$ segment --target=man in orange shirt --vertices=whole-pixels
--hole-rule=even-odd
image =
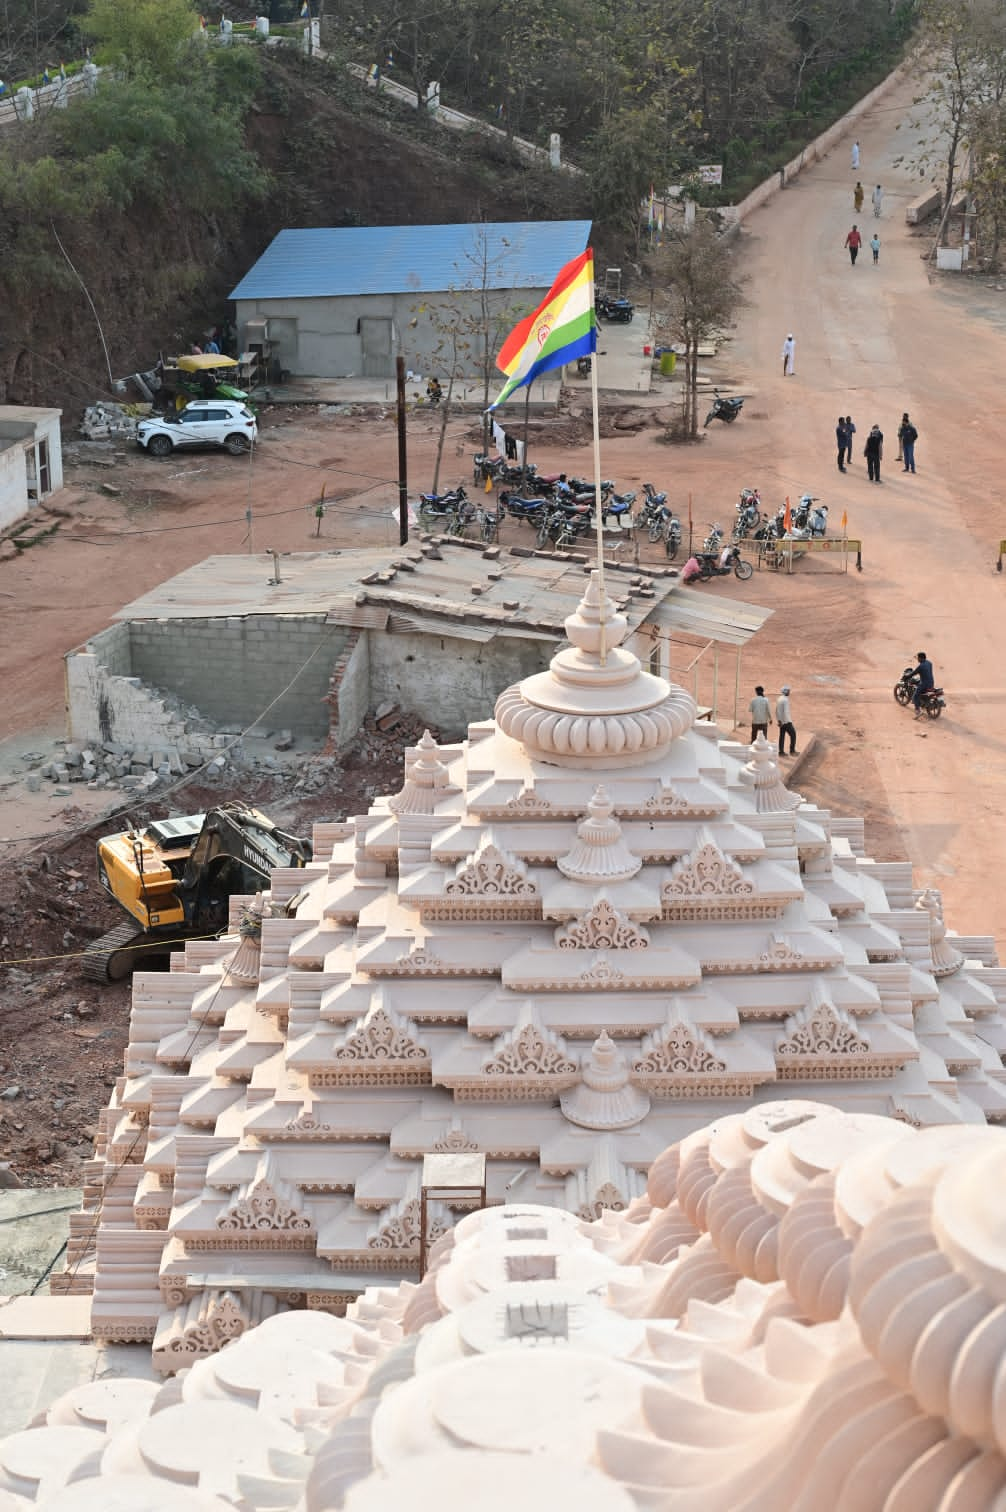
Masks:
[[[851,264],[855,266],[859,249],[862,243],[862,237],[858,230],[857,226],[854,224],[845,241],[845,246],[849,251]]]

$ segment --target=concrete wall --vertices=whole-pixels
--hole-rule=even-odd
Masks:
[[[132,674],[191,703],[217,725],[248,725],[271,703],[261,722],[268,729],[289,729],[298,734],[323,737],[328,732],[329,710],[325,700],[332,668],[348,638],[344,627],[326,626],[324,615],[255,616],[225,618],[138,620],[129,625]]]
[[[363,722],[370,706],[370,638],[368,633],[356,631],[343,653],[333,677],[331,691],[335,698],[332,713],[336,744],[340,749],[350,744]]]
[[[24,515],[28,507],[26,466],[23,444],[19,441],[4,441],[0,438],[0,529],[6,528]]]
[[[874,104],[905,78],[917,64],[918,58],[913,54],[892,71],[882,82],[860,100],[842,117],[805,147],[798,156],[770,178],[758,185],[736,206],[723,208],[722,213],[738,226],[751,214],[798,176],[802,169],[822,159],[845,137],[855,135],[853,129]]]
[[[190,733],[177,713],[167,707],[155,691],[144,686],[138,678],[111,669],[123,664],[123,650],[128,664],[129,627],[122,625],[96,635],[84,646],[73,650],[65,659],[68,737],[78,744],[100,747],[113,742],[126,749],[141,748],[147,751],[173,751],[211,755],[215,737],[202,732]]]
[[[546,668],[557,643],[552,642],[498,639],[484,643],[424,635],[400,635],[370,631],[370,702],[372,707],[388,700],[431,721],[448,738],[466,735],[468,723],[490,717],[498,694],[508,685]]]
[[[238,300],[236,304],[240,348],[245,350],[247,321],[266,318],[277,323],[269,335],[280,337],[280,366],[294,374],[317,377],[394,377],[396,355],[400,348],[408,370],[445,376],[452,360],[444,328],[456,322],[478,322],[480,295],[476,290],[432,295],[402,294],[328,298]],[[499,323],[501,337],[545,296],[546,289],[492,292],[489,296],[492,318]],[[361,321],[369,319],[391,320],[391,340],[384,371],[366,371]],[[459,376],[475,377],[479,370],[476,338],[465,336],[462,341],[473,346],[470,352],[458,349]]]

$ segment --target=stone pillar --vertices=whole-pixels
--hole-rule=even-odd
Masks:
[[[268,38],[270,30],[269,18],[266,16],[256,16],[255,21],[255,35],[264,39]]]
[[[552,169],[559,169],[561,165],[561,139],[559,133],[551,133],[549,137],[549,164]]]
[[[229,18],[223,17],[220,23],[220,40],[223,45],[231,45],[233,37],[233,24]]]
[[[427,86],[426,92],[425,105],[427,110],[430,114],[435,116],[438,112],[440,107],[440,85],[438,81],[431,81]]]
[[[15,98],[15,108],[18,118],[23,121],[34,119],[35,108],[31,90],[27,86],[23,86],[16,91]]]
[[[53,104],[55,108],[65,109],[68,105],[69,101],[68,81],[64,76],[56,80],[56,88],[53,100]]]
[[[696,211],[696,202],[686,199],[684,205],[684,226],[687,231],[694,226]]]
[[[85,82],[86,90],[89,96],[95,96],[97,89],[98,75],[99,71],[96,65],[92,61],[88,60],[84,65],[82,72]]]

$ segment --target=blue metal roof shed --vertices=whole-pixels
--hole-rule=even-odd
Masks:
[[[563,264],[580,254],[589,243],[590,220],[300,229],[281,231],[229,296],[234,300],[286,299],[391,294],[418,294],[482,286],[484,265],[489,289],[548,289]],[[485,233],[484,256],[479,237]]]

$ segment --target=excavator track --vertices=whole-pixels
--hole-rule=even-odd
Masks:
[[[133,922],[126,922],[117,926],[93,942],[84,953],[81,964],[82,974],[86,979],[102,983],[122,980],[141,964],[146,956],[153,954],[167,954],[169,947],[139,928]]]

